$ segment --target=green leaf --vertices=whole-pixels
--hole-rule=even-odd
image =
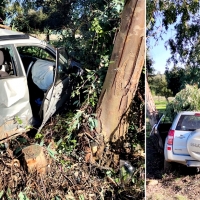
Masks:
[[[27,140],[24,138],[17,138],[17,140],[21,143],[27,143]]]
[[[59,196],[55,196],[55,200],[61,200],[61,198]]]
[[[14,153],[17,154],[23,149],[21,147],[17,147]]]
[[[44,139],[42,139],[39,145],[42,146],[44,145]]]
[[[84,195],[82,193],[79,197],[79,200],[84,200]]]
[[[22,192],[20,192],[18,196],[19,198],[19,200],[29,200],[29,198]]]
[[[55,155],[57,154],[57,151],[54,150],[48,147],[47,146],[47,150],[49,154],[52,158],[56,159]]]
[[[59,146],[63,140],[62,138],[57,142],[57,146]]]
[[[0,193],[0,198],[3,196],[4,192],[4,191],[3,189]]]

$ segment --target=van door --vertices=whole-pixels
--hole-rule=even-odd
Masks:
[[[54,71],[54,78],[53,83],[49,90],[47,91],[46,96],[43,101],[40,112],[41,118],[43,118],[43,120],[38,132],[40,132],[42,128],[50,117],[64,104],[69,97],[71,92],[70,82],[71,82],[70,78],[70,74],[68,72],[68,60],[66,56],[67,55],[63,56],[63,52],[61,55],[60,52],[64,50],[62,49],[56,49],[56,65]]]
[[[192,113],[188,114],[184,114],[180,116],[179,120],[175,129],[174,136],[173,147],[173,151],[175,154],[188,155],[189,155],[189,153],[187,147],[187,142],[188,138],[193,131],[199,128],[200,128],[200,118],[198,114],[196,117],[195,113]]]
[[[32,112],[29,100],[29,94],[25,72],[20,64],[20,62],[15,49],[14,49],[13,45],[0,45],[0,50],[3,54],[3,58],[1,58],[0,67],[0,71],[4,73],[4,76],[0,76],[0,141],[4,139],[8,138],[14,135],[24,132],[28,125],[32,124]]]

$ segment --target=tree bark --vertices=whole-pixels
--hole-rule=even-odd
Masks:
[[[145,0],[128,0],[125,4],[122,14],[120,30],[116,38],[112,54],[110,63],[106,77],[100,97],[98,102],[97,109],[98,127],[97,125],[96,131],[103,136],[105,143],[111,142],[115,142],[123,139],[127,131],[128,125],[127,118],[129,110],[130,105],[136,92],[144,62],[145,50]]]
[[[147,81],[147,77],[145,80],[145,85],[146,91],[145,89],[146,95],[146,114],[149,120],[149,122],[152,128],[158,121],[158,112],[155,105],[152,95],[150,90],[149,85]]]
[[[48,166],[47,160],[43,151],[43,148],[41,146],[33,144],[33,145],[28,146],[23,149],[22,151],[24,155],[24,162],[25,166],[28,170],[29,173],[32,173],[36,171],[36,172],[41,174],[45,174],[46,172],[47,164]]]

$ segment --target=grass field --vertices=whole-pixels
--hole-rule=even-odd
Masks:
[[[156,104],[156,109],[161,113],[165,112],[166,107],[167,103],[167,99],[166,101],[165,97],[161,97],[155,96],[152,98],[154,98],[155,106]],[[173,97],[171,97],[170,96],[169,101],[172,101],[173,99]]]
[[[159,101],[155,101],[156,109],[160,112],[164,112],[166,108],[167,103],[166,99],[165,101],[163,100]]]

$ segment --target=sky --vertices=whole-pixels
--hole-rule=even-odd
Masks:
[[[159,71],[162,75],[164,73],[166,65],[168,58],[170,58],[170,50],[165,48],[165,42],[170,38],[172,38],[175,33],[174,30],[173,26],[169,26],[167,33],[162,35],[163,39],[163,40],[160,39],[159,41],[155,42],[155,40],[150,38],[150,41],[151,47],[149,51],[150,53],[150,55],[154,62],[153,67],[155,69],[155,73],[156,75]],[[160,34],[159,31],[159,29],[163,29],[164,31],[164,27],[160,27],[158,30],[158,34]],[[170,68],[173,66],[171,65],[168,67]]]

